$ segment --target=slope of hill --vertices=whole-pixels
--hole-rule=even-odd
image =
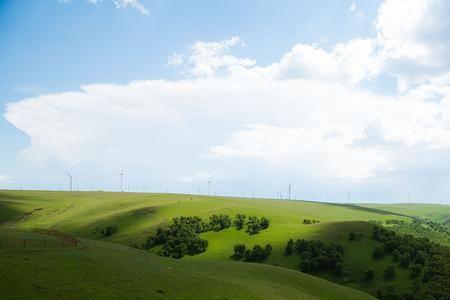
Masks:
[[[26,248],[0,249],[0,264],[2,268],[0,275],[0,299],[337,299],[374,299],[368,295],[350,288],[340,286],[310,275],[283,268],[262,264],[254,264],[208,260],[193,261],[189,260],[176,260],[162,257],[140,250],[113,243],[88,240],[82,240],[84,248],[73,249],[30,249]],[[0,233],[0,238],[18,236],[22,237],[24,233],[2,229]]]
[[[265,263],[299,270],[300,258],[298,254],[289,256],[283,254],[288,239],[316,239],[328,242],[340,242],[345,250],[343,275],[338,277],[329,272],[318,272],[313,274],[321,277],[375,294],[376,290],[390,283],[383,278],[383,273],[390,262],[390,257],[376,260],[372,257],[376,242],[371,239],[372,227],[367,221],[374,220],[400,219],[408,221],[408,218],[380,210],[362,208],[354,206],[298,201],[288,201],[265,199],[249,199],[168,194],[155,194],[84,192],[65,193],[67,192],[3,191],[0,195],[0,220],[4,227],[29,229],[37,227],[42,228],[53,228],[89,239],[102,239],[127,245],[140,245],[159,227],[166,227],[173,217],[198,215],[206,220],[213,214],[226,214],[233,218],[238,213],[269,218],[271,227],[255,235],[250,235],[233,227],[217,232],[202,232],[201,236],[209,242],[208,250],[204,253],[192,257],[186,256],[183,261],[201,262],[214,260],[230,263],[234,245],[240,243],[251,247],[256,244],[264,245],[270,243],[274,249]],[[407,270],[399,269],[396,276],[396,287],[401,290],[408,290],[412,284]],[[110,237],[102,238],[98,235],[99,229],[112,225],[118,227],[118,232]],[[371,268],[376,276],[369,286],[363,280],[364,272]],[[348,241],[349,232],[357,232],[362,237],[354,242]],[[320,222],[308,225],[303,224],[304,219],[316,220]],[[158,252],[156,247],[150,251]]]
[[[405,203],[400,204],[365,204],[360,206],[383,210],[410,216],[421,218],[426,218],[431,220],[435,222],[443,223],[450,227],[450,205],[429,204]]]

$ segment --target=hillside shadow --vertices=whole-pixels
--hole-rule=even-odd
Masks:
[[[125,212],[96,220],[84,226],[74,229],[71,233],[85,238],[98,240],[118,242],[133,243],[141,244],[146,237],[152,232],[151,222],[154,221],[153,216],[157,212],[157,207],[150,206],[131,210]],[[118,228],[117,232],[109,237],[102,237],[100,234],[101,229],[108,226],[114,226]],[[148,222],[147,229],[137,230],[134,234],[128,235],[129,233],[134,231],[134,227],[138,224],[143,222]]]
[[[342,207],[359,211],[362,211],[374,213],[384,215],[395,215],[399,216],[412,218],[411,216],[403,214],[397,213],[390,211],[383,210],[374,208],[364,207],[353,204],[347,204],[335,203],[325,202],[325,204],[330,205]]]
[[[3,224],[10,221],[15,221],[23,215],[23,212],[13,207],[13,203],[12,202],[16,199],[9,194],[7,194],[0,192],[0,224]]]

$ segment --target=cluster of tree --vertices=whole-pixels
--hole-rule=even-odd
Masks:
[[[210,222],[209,224],[204,222],[200,217],[196,216],[181,216],[172,219],[173,224],[177,225],[178,224],[183,224],[188,226],[192,228],[196,233],[200,233],[210,231],[212,226],[211,226]]]
[[[247,221],[246,224],[246,230],[245,230],[248,234],[253,235],[259,233],[259,231],[269,228],[270,222],[267,218],[263,217],[259,218],[255,216],[250,216]]]
[[[195,216],[196,217],[184,217],[174,218],[167,229],[159,228],[156,231],[154,235],[149,237],[144,245],[145,250],[157,245],[163,245],[158,254],[162,256],[177,258],[181,258],[185,255],[194,255],[206,251],[208,245],[208,241],[200,238],[199,233],[207,231],[212,227],[204,223],[199,217]]]
[[[109,237],[116,233],[118,230],[119,229],[115,226],[106,226],[108,227],[101,228],[100,232],[100,236],[103,237]]]
[[[359,240],[362,239],[363,235],[364,234],[360,233],[350,232],[349,235],[348,239],[349,241],[353,241],[357,239]]]
[[[431,220],[427,219],[425,219],[424,222],[425,224],[435,231],[446,234],[446,235],[450,235],[450,232],[447,226],[443,224],[435,222]]]
[[[234,250],[233,259],[238,260],[242,260],[242,259],[247,262],[260,262],[266,260],[269,255],[271,254],[272,248],[271,244],[267,244],[263,247],[259,245],[254,245],[252,249],[247,249],[245,245],[243,244],[238,244],[234,246]]]
[[[382,245],[375,248],[373,255],[375,259],[381,259],[387,253],[392,254],[394,262],[398,262],[401,267],[405,268],[409,267],[411,263],[422,266],[425,265],[427,253],[429,253],[433,245],[428,239],[422,238],[415,238],[409,235],[399,235],[392,231],[376,225],[373,230],[373,235],[374,239],[382,243]],[[416,277],[417,270],[415,270],[414,275]]]
[[[401,226],[406,224],[407,222],[403,220],[393,219],[386,219],[385,222],[386,225],[399,225]]]
[[[449,239],[450,235],[449,227],[444,224],[438,223],[428,219],[414,219],[410,222],[403,220],[392,219],[388,219],[384,221],[369,221],[373,223],[380,226],[384,224],[389,226],[389,228],[398,233],[403,234],[410,234],[417,237],[425,237],[429,238],[434,241],[444,244],[450,245]]]
[[[209,224],[211,229],[215,231],[219,231],[226,228],[229,228],[231,224],[231,221],[228,215],[224,215],[220,214],[221,215],[213,215],[209,217],[210,221],[210,223]]]
[[[312,219],[304,219],[303,222],[303,224],[307,225],[312,224],[319,223],[320,221]]]
[[[395,288],[394,284],[391,284],[383,288],[377,289],[376,295],[378,299],[401,300],[418,300],[423,298],[418,298],[414,295],[413,291],[407,290],[399,292],[395,290]],[[431,298],[426,298],[429,299]]]
[[[237,230],[241,230],[244,227],[246,219],[246,215],[237,213],[235,220],[233,222]]]
[[[387,265],[389,266],[385,269],[384,273],[384,277],[388,279],[390,279],[394,278],[395,274],[395,266],[393,265]]]
[[[372,281],[375,276],[374,271],[371,269],[370,269],[364,272],[364,280],[368,282]]]
[[[343,266],[342,257],[344,251],[341,245],[337,243],[326,244],[321,241],[298,239],[295,243],[291,238],[287,243],[285,254],[290,256],[295,251],[300,254],[301,259],[300,268],[301,272],[308,272],[332,270],[338,275],[342,273]]]
[[[181,216],[172,219],[172,223],[166,228],[157,228],[155,234],[149,237],[143,247],[144,249],[148,249],[158,245],[162,245],[159,255],[176,258],[181,258],[185,255],[194,255],[206,251],[208,245],[208,241],[200,238],[199,234],[208,231],[219,231],[230,227],[232,222],[228,215],[215,215],[209,216],[209,222],[204,222],[199,216]],[[247,223],[245,215],[238,214],[234,223],[238,229],[242,229],[246,225],[246,231],[250,234],[255,234],[269,226],[269,220],[263,216],[260,220],[256,217],[249,217]]]
[[[373,232],[373,238],[382,244],[376,248],[374,254],[375,257],[381,257],[386,254],[391,254],[394,262],[398,263],[400,267],[407,268],[411,271],[411,277],[415,278],[411,298],[404,298],[411,295],[407,293],[397,292],[392,286],[387,289],[380,290],[378,294],[380,299],[449,299],[450,291],[450,252],[449,248],[435,243],[426,238],[417,237],[410,235],[403,235],[397,234],[393,231],[383,228],[379,226],[375,226]],[[395,274],[395,267],[392,265],[385,270],[385,277],[392,278]]]

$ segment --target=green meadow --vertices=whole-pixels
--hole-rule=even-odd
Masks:
[[[392,212],[419,218],[426,218],[450,226],[450,205],[426,204],[410,204],[404,203],[402,204],[378,204],[362,205],[365,207],[384,210],[388,210]]]
[[[392,219],[411,221],[410,214],[396,208],[390,212],[390,205],[365,207],[314,202],[201,196],[191,195],[135,193],[20,191],[0,191],[0,235],[6,236],[27,234],[35,228],[50,228],[75,235],[83,240],[84,249],[2,249],[1,264],[10,276],[2,272],[2,293],[11,298],[18,297],[81,298],[186,299],[369,299],[377,290],[393,282],[384,278],[382,273],[393,260],[388,256],[378,260],[373,258],[373,252],[378,243],[372,239],[372,225],[369,221],[383,221]],[[253,236],[232,227],[216,232],[212,231],[201,233],[201,238],[209,241],[207,252],[177,260],[158,256],[158,247],[147,250],[138,249],[158,227],[166,227],[175,216],[198,216],[206,220],[213,214],[226,214],[233,218],[238,213],[250,216],[265,217],[270,220],[270,227]],[[345,251],[343,257],[343,276],[337,276],[330,272],[316,272],[309,275],[299,271],[300,255],[285,255],[286,242],[291,238],[341,243]],[[231,258],[234,244],[244,244],[250,247],[256,244],[264,245],[270,243],[274,250],[264,263],[235,262]],[[413,283],[408,270],[397,268],[394,284],[399,291],[410,289]],[[103,238],[98,234],[99,228],[114,226],[119,230],[109,238]],[[370,284],[363,282],[364,272],[371,268],[376,275]],[[349,232],[358,233],[359,239],[349,242]],[[320,222],[307,225],[303,224],[303,219],[312,219]]]

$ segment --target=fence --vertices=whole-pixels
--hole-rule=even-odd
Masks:
[[[66,245],[67,244],[74,246],[72,247],[77,247],[79,242],[74,236],[60,232],[56,230],[52,229],[35,229],[34,231],[40,234],[52,236],[59,238],[63,242],[61,242],[63,246],[65,241]]]
[[[36,238],[36,235],[31,238],[26,237],[20,238],[0,238],[0,249],[12,249],[23,248],[44,249],[67,248],[76,248],[81,246],[80,242],[73,236],[51,229],[35,229],[34,232],[44,235],[52,236],[49,238]]]

